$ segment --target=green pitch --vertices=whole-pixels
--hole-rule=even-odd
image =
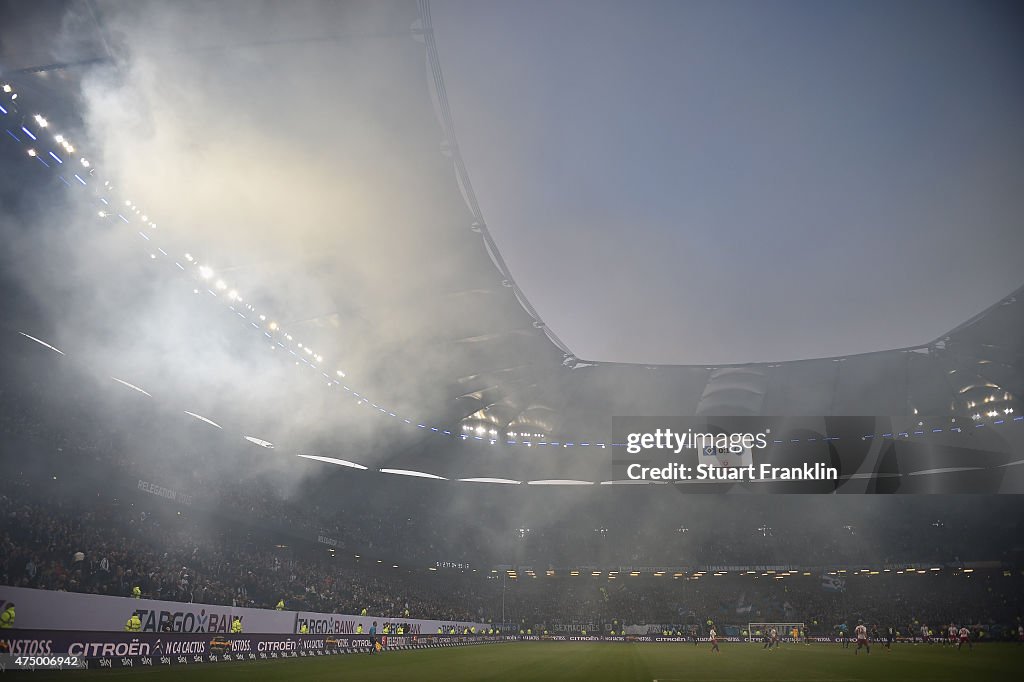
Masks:
[[[387,653],[376,657],[365,654],[237,663],[220,663],[160,668],[33,674],[31,679],[88,679],[104,677],[198,681],[208,680],[271,681],[357,680],[361,682],[407,680],[442,680],[449,682],[476,680],[500,681],[525,680],[594,681],[613,680],[681,682],[685,681],[732,682],[813,682],[895,681],[968,682],[1018,679],[1024,662],[1024,647],[1013,644],[988,644],[961,651],[936,645],[896,645],[890,653],[874,645],[870,656],[831,644],[785,645],[775,651],[765,651],[757,644],[722,643],[722,654],[711,655],[709,646],[668,643],[571,643],[541,642],[500,644]]]

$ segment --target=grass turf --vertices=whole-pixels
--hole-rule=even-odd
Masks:
[[[575,680],[593,682],[602,680],[743,682],[814,682],[897,681],[966,682],[1019,679],[1024,659],[1024,647],[1013,644],[988,644],[961,651],[936,645],[896,645],[890,653],[874,645],[870,656],[830,644],[784,645],[777,651],[765,651],[757,644],[722,643],[722,654],[712,655],[708,646],[670,643],[575,643],[541,642],[499,644],[388,653],[382,656],[350,655],[249,662],[218,663],[155,668],[31,674],[31,679],[155,678],[189,680],[301,681],[355,679],[362,681],[429,680],[461,681],[476,680]]]

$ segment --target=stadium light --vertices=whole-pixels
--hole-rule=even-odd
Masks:
[[[23,336],[63,356],[65,353],[57,348],[48,343],[28,334],[19,331],[18,333]]]
[[[152,395],[143,389],[137,386],[126,381],[120,379],[116,377],[111,377],[113,380],[126,387],[143,394],[149,397],[152,397]]]
[[[222,426],[203,416],[189,411],[184,411],[184,413],[198,420],[220,429],[224,429]]]
[[[315,455],[299,454],[299,457],[311,460],[338,465],[344,467],[352,468],[360,470],[367,470],[367,466],[346,460],[335,458]]]
[[[439,480],[448,480],[441,476],[425,472],[401,469],[387,468],[382,468],[378,470],[383,473],[398,475],[421,478],[425,478]]]

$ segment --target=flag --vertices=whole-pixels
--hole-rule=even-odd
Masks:
[[[737,614],[746,614],[751,613],[752,609],[752,603],[746,603],[746,593],[742,592],[738,600],[735,610]]]
[[[826,574],[822,576],[822,588],[827,591],[840,592],[845,591],[845,579]]]

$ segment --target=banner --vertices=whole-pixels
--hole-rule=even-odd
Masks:
[[[330,547],[337,548],[341,546],[341,543],[335,538],[322,534],[317,534],[317,543],[328,545]]]
[[[180,492],[173,489],[167,488],[145,480],[139,479],[137,484],[137,488],[145,492],[177,502],[184,505],[191,505],[193,500],[192,495]]]
[[[337,637],[329,635],[285,635],[263,634],[249,635],[79,632],[75,631],[22,630],[4,630],[0,637],[0,654],[8,670],[50,666],[58,659],[65,668],[125,668],[196,664],[226,661],[250,661],[357,653],[368,654],[375,644],[370,635]],[[491,643],[500,639],[481,636],[454,637],[425,636],[421,637],[388,637],[385,650],[406,650]]]
[[[691,638],[651,635],[601,636],[546,635],[536,636],[446,636],[369,636],[244,634],[230,635],[207,633],[181,634],[149,633],[114,633],[17,629],[0,632],[0,669],[10,670],[36,668],[120,668],[153,667],[234,661],[249,661],[350,654],[367,654],[378,648],[385,651],[451,647],[523,641],[574,642],[632,642],[694,644]],[[720,642],[746,641],[739,637],[718,637]],[[697,642],[708,643],[708,637],[699,637]]]
[[[233,618],[241,619],[244,633],[279,634],[296,634],[304,623],[312,634],[355,634],[361,624],[363,633],[367,633],[375,620],[380,633],[385,623],[409,623],[411,634],[435,634],[440,626],[447,634],[452,626],[461,633],[464,628],[474,627],[480,632],[489,626],[483,623],[300,612],[188,603],[0,586],[0,608],[10,601],[17,605],[17,628],[22,629],[101,631],[122,632],[126,621],[137,612],[142,624],[142,632],[162,632],[166,624],[173,633],[229,633]]]

